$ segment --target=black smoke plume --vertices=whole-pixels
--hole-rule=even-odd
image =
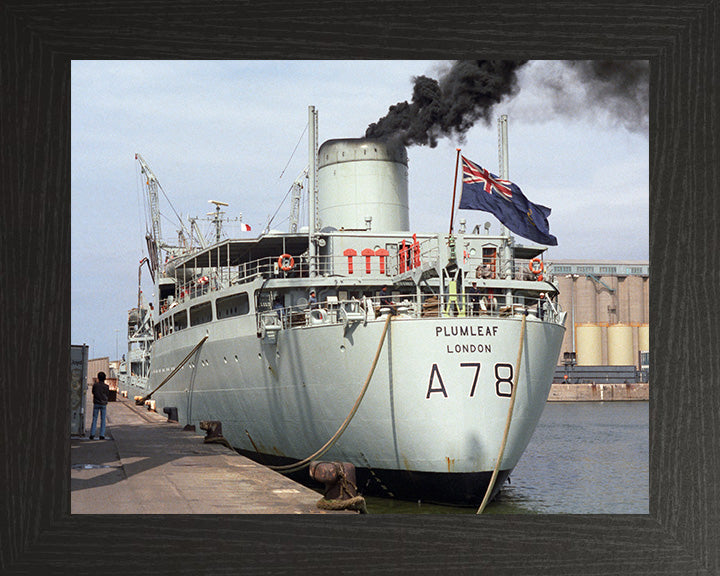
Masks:
[[[597,113],[622,125],[631,132],[647,131],[649,114],[649,61],[571,61],[563,63],[574,71],[585,93],[578,106],[566,111],[567,115],[577,113],[579,108],[584,108],[586,113]],[[554,109],[563,112],[561,104],[557,104]],[[561,88],[560,93],[564,92]]]
[[[491,110],[494,105],[515,92],[517,81],[516,70],[527,61],[479,60],[454,62],[448,71],[437,80],[424,76],[415,77],[411,104],[406,101],[390,107],[388,114],[367,128],[365,136],[383,139],[397,139],[406,146],[420,144],[435,147],[439,138],[453,136],[462,141],[463,135],[479,120],[489,123]]]
[[[400,142],[406,146],[423,145],[435,147],[441,137],[451,137],[462,143],[465,133],[479,120],[489,126],[493,107],[514,95],[523,87],[519,85],[518,73],[529,61],[486,60],[454,61],[449,69],[436,80],[425,76],[415,76],[411,103],[401,102],[390,107],[387,115],[368,127],[364,136]],[[545,88],[552,101],[548,103],[556,115],[576,117],[599,113],[621,123],[630,131],[646,130],[648,123],[648,94],[649,66],[647,61],[565,61],[557,64],[561,67],[541,67],[541,75],[533,80],[539,88]],[[573,90],[580,83],[582,93],[579,97]]]

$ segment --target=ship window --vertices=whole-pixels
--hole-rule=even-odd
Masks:
[[[181,330],[187,328],[187,310],[182,310],[174,315],[173,320],[174,318],[174,324],[175,330]]]
[[[194,326],[212,321],[212,310],[210,302],[204,302],[204,303],[196,305],[190,308],[190,324]]]
[[[216,303],[218,319],[221,319],[235,316],[244,315],[249,313],[249,300],[247,292],[243,292],[226,297],[218,299]]]
[[[616,267],[606,266],[601,266],[599,269],[600,273],[612,274],[616,274],[617,270]]]

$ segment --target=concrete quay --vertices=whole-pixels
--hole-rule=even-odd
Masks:
[[[557,401],[649,401],[649,383],[595,383],[567,384],[553,383],[548,398],[548,402]]]
[[[204,433],[184,431],[179,424],[168,422],[166,417],[136,405],[132,400],[119,397],[116,402],[108,402],[105,440],[89,440],[92,415],[92,397],[88,389],[85,416],[85,436],[71,438],[71,514],[356,514],[356,512],[320,510],[316,505],[322,495],[240,455],[222,444],[204,442]]]

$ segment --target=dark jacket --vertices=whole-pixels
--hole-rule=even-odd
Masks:
[[[98,381],[94,383],[92,389],[93,401],[94,405],[107,405],[109,397],[109,387],[107,383]]]
[[[479,303],[481,299],[482,290],[478,287],[474,287],[470,286],[467,290],[467,294],[469,295],[469,301],[473,303]]]

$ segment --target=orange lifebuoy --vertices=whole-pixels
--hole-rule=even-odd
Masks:
[[[536,275],[542,274],[544,268],[543,264],[541,260],[537,258],[533,258],[529,264],[529,268],[532,273]]]
[[[279,269],[283,271],[287,271],[291,270],[294,266],[294,259],[291,255],[287,254],[282,254],[278,259],[278,265]]]

